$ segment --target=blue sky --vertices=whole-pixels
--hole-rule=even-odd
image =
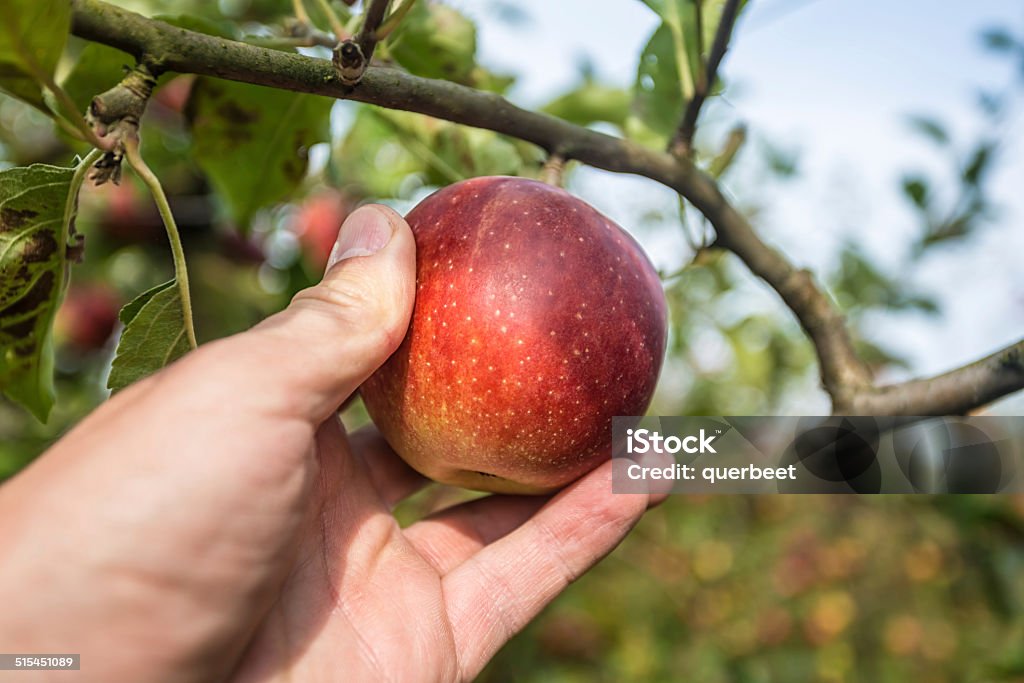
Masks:
[[[967,146],[980,129],[973,102],[979,86],[998,87],[1013,81],[1015,66],[981,50],[978,33],[996,23],[1024,32],[1024,6],[1003,0],[958,3],[917,0],[752,0],[723,69],[730,87],[710,119],[744,120],[754,134],[800,153],[800,178],[750,194],[750,183],[736,182],[738,200],[760,206],[755,227],[799,264],[818,269],[828,266],[843,241],[855,241],[878,263],[898,273],[905,246],[918,227],[899,192],[899,179],[907,170],[948,168],[927,144],[908,130],[906,116],[924,112],[947,121],[955,139]],[[1024,121],[1018,96],[991,188],[1001,210],[999,218],[969,244],[944,249],[926,258],[906,282],[937,293],[945,311],[939,319],[908,315],[873,318],[867,329],[874,339],[910,357],[915,373],[937,373],[990,352],[1024,336]],[[481,23],[480,45],[485,64],[521,74],[513,99],[529,107],[541,104],[577,81],[579,60],[587,58],[603,80],[625,86],[633,82],[638,54],[658,21],[640,0],[515,0],[532,21],[520,27],[504,26],[485,10],[487,3],[450,0]],[[576,176],[572,188],[625,226],[653,206],[670,212],[674,195],[651,182],[587,169]],[[682,258],[686,249],[678,230],[667,229],[637,236],[665,267]],[[1024,399],[1003,403],[1002,412],[1024,410]]]

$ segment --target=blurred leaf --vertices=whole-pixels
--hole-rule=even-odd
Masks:
[[[683,111],[684,103],[683,91],[680,82],[678,63],[675,57],[673,37],[671,29],[664,22],[653,34],[641,54],[637,77],[634,86],[632,110],[645,125],[663,138],[667,138],[675,131]]]
[[[987,49],[996,52],[1007,52],[1017,47],[1018,43],[1012,34],[1006,29],[1002,27],[993,27],[982,32],[981,37],[982,42]]]
[[[172,280],[142,293],[124,307],[118,316],[125,327],[120,338],[107,383],[108,388],[115,392],[164,367],[189,351],[189,343],[184,324],[184,318],[180,293],[176,281]]]
[[[505,94],[511,86],[515,83],[516,79],[515,75],[497,73],[480,66],[476,66],[472,73],[471,79],[473,86],[478,89],[493,92],[500,94]]]
[[[905,177],[902,181],[902,189],[905,196],[917,207],[923,210],[927,209],[929,201],[929,190],[928,181],[923,176],[915,175]]]
[[[74,169],[40,165],[0,171],[0,390],[10,398],[27,408],[41,421],[46,421],[54,401],[52,324],[65,284],[65,246],[62,242],[64,213]]]
[[[924,116],[913,116],[908,119],[909,125],[916,131],[941,146],[947,145],[950,141],[949,134],[945,127],[936,119]]]
[[[306,174],[308,149],[314,144],[328,139],[328,120],[332,101],[326,98],[210,78],[198,78],[193,86],[186,112],[192,132],[192,154],[239,225],[244,228],[257,210],[288,198],[299,186]]]
[[[695,85],[705,78],[706,61],[720,22],[725,0],[702,0],[698,10],[698,0],[642,0],[645,4],[662,18],[662,23],[653,34],[641,54],[637,77],[634,88],[633,110],[648,127],[667,138],[677,127],[686,103],[693,95]],[[740,2],[739,12],[743,12],[746,2]],[[717,85],[711,83],[709,90],[714,93]]]
[[[1005,105],[1005,96],[1001,93],[991,92],[982,90],[977,93],[977,105],[986,116],[990,118],[996,117],[1003,109]]]
[[[445,185],[469,177],[488,175],[518,175],[530,159],[530,148],[490,131],[465,127],[411,113],[361,107],[351,130],[333,156],[335,174],[341,182],[361,185],[366,194],[373,196],[396,196],[407,178],[418,175],[420,184]]]
[[[307,12],[313,25],[317,28],[326,32],[331,32],[331,21],[323,11],[319,2],[306,0],[304,4]],[[348,7],[352,2],[344,4],[337,2],[332,2],[331,6],[342,25],[347,25],[352,18],[352,12]],[[288,10],[283,13],[289,16],[291,13],[291,7],[289,2]],[[392,2],[392,6],[397,5],[397,2]]]
[[[79,112],[85,113],[93,98],[118,84],[125,75],[124,67],[135,62],[134,58],[128,54],[102,44],[89,42],[83,49],[76,59],[73,67],[60,84],[75,103]]]
[[[897,367],[903,369],[910,369],[910,363],[905,357],[897,355],[870,341],[858,338],[855,342],[855,350],[859,358],[870,367],[876,368],[883,367]]]
[[[587,126],[596,122],[608,122],[623,128],[629,113],[630,95],[622,89],[603,85],[589,80],[575,89],[559,97],[544,107],[543,111],[581,126]]]
[[[981,143],[975,149],[963,173],[963,179],[966,184],[973,186],[977,186],[981,183],[984,173],[989,167],[995,147],[992,143]]]
[[[907,287],[899,279],[889,276],[876,267],[857,246],[847,244],[841,253],[839,270],[831,279],[831,288],[842,308],[857,314],[869,309],[876,308],[887,310],[914,310],[929,314],[936,314],[939,310],[937,303],[930,297],[907,291]]]
[[[196,32],[228,39],[234,39],[239,35],[236,23],[226,21],[218,21],[211,18],[192,14],[157,14],[153,18],[183,29]]]
[[[477,46],[476,28],[472,21],[456,10],[446,5],[419,1],[409,12],[399,26],[389,47],[390,54],[401,65],[414,74],[429,78],[444,79],[471,86]]]
[[[332,152],[332,170],[338,184],[358,186],[361,194],[374,197],[399,196],[402,182],[412,174],[423,173],[425,165],[404,146],[397,141],[393,120],[415,116],[404,112],[389,112],[391,120],[385,118],[381,110],[360,106],[353,123],[343,140]]]
[[[0,4],[0,89],[5,91],[47,112],[43,97],[43,81],[52,76],[62,52],[70,30],[71,8],[69,0],[3,0]]]
[[[731,166],[736,156],[743,146],[746,140],[746,127],[742,125],[738,125],[731,130],[718,154],[708,163],[707,171],[713,177],[717,178],[724,174]],[[793,172],[795,172],[795,163],[793,166]]]
[[[770,172],[781,179],[792,179],[799,173],[799,152],[794,149],[786,149],[762,139],[761,146]]]
[[[964,238],[972,232],[975,226],[974,216],[970,214],[961,214],[936,226],[929,226],[928,230],[917,246],[918,253],[927,248],[946,241]]]

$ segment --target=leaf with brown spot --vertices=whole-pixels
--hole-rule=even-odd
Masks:
[[[329,139],[328,123],[332,101],[325,98],[239,83],[199,77],[193,87],[186,112],[192,132],[192,153],[236,222],[244,230],[256,211],[288,198],[300,185],[306,173],[308,150],[312,145]]]
[[[40,421],[45,421],[54,401],[53,371],[52,322],[60,301],[65,280],[66,254],[62,247],[64,211],[74,169],[40,165],[0,171],[0,392],[29,409]]]

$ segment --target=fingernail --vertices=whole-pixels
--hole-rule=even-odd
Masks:
[[[330,254],[326,269],[328,270],[340,261],[355,257],[372,255],[388,244],[393,234],[393,226],[384,213],[366,205],[356,210],[345,220]]]

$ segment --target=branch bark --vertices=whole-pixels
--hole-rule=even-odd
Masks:
[[[967,365],[934,377],[913,380],[900,384],[883,387],[862,393],[854,398],[848,409],[851,414],[876,415],[961,415],[1011,393],[1024,389],[1024,339],[993,354]]]
[[[687,103],[682,120],[668,147],[670,152],[679,157],[689,157],[692,151],[692,144],[700,111],[716,81],[718,70],[727,50],[739,11],[740,0],[728,0],[723,8],[704,73],[695,85],[694,95]]]
[[[807,270],[796,269],[782,254],[762,241],[742,214],[728,201],[715,181],[688,160],[581,127],[548,115],[521,109],[496,94],[478,91],[446,81],[420,78],[392,68],[369,66],[357,86],[344,85],[330,62],[292,53],[270,50],[194,32],[149,19],[99,0],[72,0],[74,35],[123,50],[162,70],[205,75],[293,91],[369,103],[388,108],[414,112],[512,136],[535,144],[547,151],[609,171],[642,175],[675,190],[701,211],[717,231],[716,245],[734,252],[753,273],[769,284],[789,307],[812,342],[818,356],[822,385],[832,398],[834,410],[850,414],[858,406],[867,406],[865,397],[885,395],[887,389],[875,390],[868,369],[856,354],[842,315]],[[990,401],[995,396],[990,390],[977,395]]]

